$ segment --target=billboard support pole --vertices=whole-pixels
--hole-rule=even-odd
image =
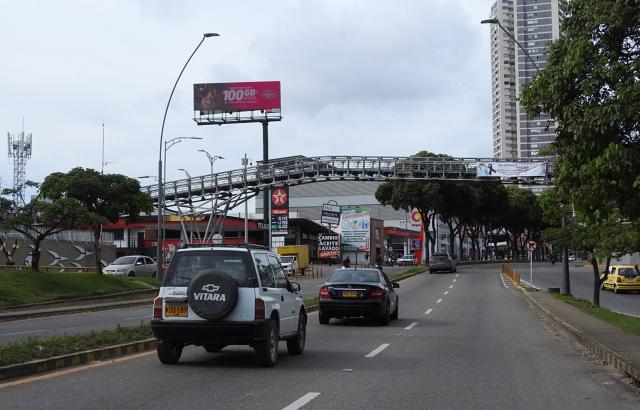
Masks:
[[[267,185],[264,189],[263,199],[264,221],[265,225],[268,229],[264,233],[265,236],[264,241],[265,246],[271,248],[271,229],[270,200],[270,190]],[[267,166],[269,160],[268,155],[268,122],[266,119],[262,121],[263,139],[263,167]]]

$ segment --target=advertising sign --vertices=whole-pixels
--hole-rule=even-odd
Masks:
[[[335,259],[333,260],[340,259],[340,235],[336,234],[318,234],[318,257],[320,260]]]
[[[501,177],[505,178],[522,177],[542,177],[546,176],[546,162],[537,162],[533,163],[521,162],[478,162],[476,165],[476,177]]]
[[[271,213],[272,235],[285,235],[288,233],[289,199],[289,190],[287,185],[283,187],[275,188],[271,193]]]
[[[218,113],[229,113],[242,111],[263,110],[267,111],[272,110],[280,110],[281,106],[280,81],[269,81],[267,82],[252,82],[218,83],[194,84],[194,111],[198,111],[215,114]]]
[[[342,208],[340,225],[342,237],[342,243],[358,250],[359,251],[370,251],[370,209],[363,207],[353,207],[351,208]]]
[[[335,205],[326,203],[327,204],[323,204],[321,218],[321,223],[325,224],[338,225],[340,221],[340,213],[341,209],[339,205]]]

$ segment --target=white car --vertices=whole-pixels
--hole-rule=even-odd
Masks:
[[[155,261],[151,257],[140,255],[133,255],[129,256],[125,256],[118,258],[102,270],[104,273],[110,275],[134,277],[139,276],[148,276],[155,277],[158,269]]]
[[[414,255],[406,254],[408,255],[404,255],[396,260],[399,266],[414,265],[416,264],[416,259]]]
[[[218,246],[180,249],[175,253],[153,306],[152,329],[157,339],[157,351],[160,362],[173,365],[179,361],[183,347],[187,345],[203,346],[207,352],[217,352],[229,345],[248,345],[254,348],[258,364],[272,367],[278,359],[278,342],[286,340],[288,352],[293,355],[302,354],[305,348],[307,313],[300,292],[300,285],[288,280],[276,255],[265,247],[254,245],[238,245],[228,246]]]

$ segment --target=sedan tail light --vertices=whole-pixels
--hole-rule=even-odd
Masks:
[[[322,287],[319,292],[319,295],[320,299],[329,299],[330,297],[329,291],[327,287]]]
[[[153,318],[156,319],[162,319],[162,314],[163,298],[161,297],[157,297],[154,299],[153,306]]]
[[[376,287],[373,287],[369,296],[370,299],[383,299],[384,297],[384,290],[380,288]]]

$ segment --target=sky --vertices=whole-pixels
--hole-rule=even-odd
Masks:
[[[24,131],[33,135],[32,157],[26,162],[25,179],[40,182],[53,172],[66,172],[75,167],[100,169],[104,152],[104,172],[134,176],[157,175],[162,120],[171,89],[185,61],[206,32],[219,32],[220,36],[207,38],[184,71],[167,112],[164,140],[185,136],[203,138],[183,141],[167,150],[167,181],[184,178],[183,167],[193,176],[209,174],[211,165],[199,148],[226,158],[215,162],[214,172],[240,168],[244,153],[253,161],[262,159],[262,129],[260,124],[239,124],[219,126],[198,126],[193,120],[193,83],[281,81],[282,121],[269,124],[269,157],[341,155],[407,156],[423,150],[463,157],[490,157],[491,151],[489,28],[479,22],[490,14],[491,0],[290,0],[270,1],[110,0],[101,2],[73,0],[0,0],[0,128],[3,138]],[[12,187],[14,162],[5,144],[0,144],[0,183],[3,189]],[[142,186],[154,183],[153,179],[141,179]]]

